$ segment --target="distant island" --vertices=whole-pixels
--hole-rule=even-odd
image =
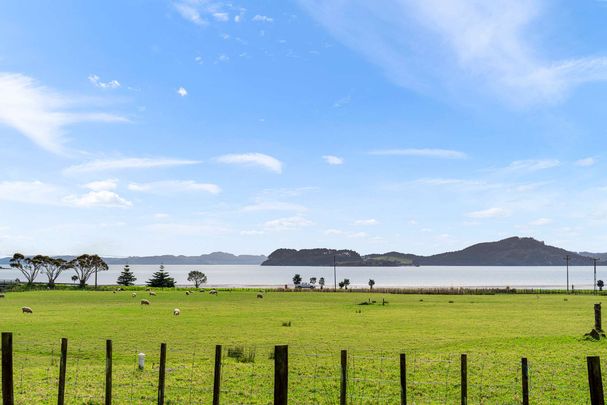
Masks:
[[[391,252],[380,254],[361,255],[353,250],[315,249],[279,249],[270,254],[261,266],[332,266],[335,256],[335,264],[339,266],[420,266],[434,265],[439,266],[561,266],[565,264],[565,257],[570,256],[569,264],[573,266],[585,266],[594,264],[592,258],[605,258],[604,262],[598,262],[597,265],[607,265],[607,254],[585,252],[579,253],[548,245],[541,241],[528,237],[511,237],[495,242],[479,243],[458,251],[449,252],[428,256]]]
[[[103,257],[104,261],[109,265],[121,265],[125,264],[136,265],[156,265],[160,264],[171,265],[259,265],[268,258],[264,255],[235,255],[230,253],[220,252],[214,252],[209,254],[203,254],[198,256],[170,255],[148,256],[132,256],[120,258],[114,257]],[[10,258],[0,258],[0,265],[8,265]],[[56,256],[70,261],[75,256]]]

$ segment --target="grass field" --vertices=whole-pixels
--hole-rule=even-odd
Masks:
[[[219,292],[218,297],[197,292],[187,297],[183,291],[159,291],[157,297],[149,297],[141,290],[134,299],[129,292],[41,291],[10,293],[0,301],[0,330],[14,332],[16,400],[23,404],[55,402],[60,337],[69,337],[67,403],[102,403],[104,382],[104,360],[105,338],[114,341],[114,403],[153,403],[156,398],[157,368],[160,342],[168,343],[167,403],[211,403],[214,344],[223,344],[225,354],[229,347],[243,346],[246,352],[255,352],[254,362],[241,362],[226,356],[223,361],[222,403],[272,403],[273,363],[269,356],[275,344],[289,344],[290,403],[337,403],[339,395],[339,353],[342,348],[349,351],[350,404],[399,403],[398,353],[407,353],[410,404],[457,403],[459,399],[459,355],[468,353],[469,403],[498,404],[520,403],[520,357],[529,357],[531,403],[588,403],[588,394],[585,356],[600,355],[607,360],[606,343],[587,341],[581,337],[593,327],[593,303],[600,299],[590,296],[537,295],[489,295],[485,296],[399,295],[358,293],[295,293],[267,292],[264,299],[257,299],[255,292]],[[146,368],[142,373],[136,369],[136,355],[139,351],[147,354]],[[152,305],[143,308],[139,303],[140,298],[149,298]],[[366,306],[356,305],[370,298],[380,303]],[[21,314],[21,306],[31,306],[34,314]],[[179,317],[171,315],[174,308],[182,310]],[[292,327],[281,326],[290,320]],[[382,297],[389,302],[381,306]]]

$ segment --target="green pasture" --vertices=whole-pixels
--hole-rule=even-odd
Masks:
[[[599,355],[607,361],[606,343],[582,339],[593,326],[593,304],[601,299],[592,296],[540,295],[494,295],[472,296],[372,294],[364,293],[267,292],[262,300],[252,291],[219,291],[217,297],[197,291],[188,296],[182,291],[161,291],[153,298],[140,290],[134,299],[129,291],[34,291],[9,293],[0,300],[0,330],[14,333],[16,402],[23,404],[56,402],[59,350],[61,337],[69,338],[66,398],[68,403],[103,403],[105,339],[112,339],[114,346],[114,403],[153,403],[156,398],[157,371],[160,343],[168,344],[167,403],[210,403],[212,392],[213,358],[216,343],[224,346],[222,404],[271,404],[273,389],[273,345],[289,344],[290,402],[296,404],[339,403],[339,353],[347,348],[349,356],[349,399],[352,404],[396,404],[399,399],[398,353],[407,353],[409,404],[457,403],[459,399],[459,355],[468,353],[469,404],[520,404],[520,357],[528,357],[530,366],[531,403],[588,403],[586,355]],[[243,349],[250,359],[243,362],[227,356],[228,349]],[[136,370],[136,354],[146,353],[145,371]],[[34,314],[22,314],[21,306],[31,306]],[[151,306],[140,306],[141,298],[150,299]],[[358,305],[370,299],[378,302],[371,305]],[[181,316],[172,316],[175,308],[180,308]]]

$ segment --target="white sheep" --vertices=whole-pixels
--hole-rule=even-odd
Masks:
[[[5,298],[5,294],[1,293],[0,294],[0,298]]]
[[[257,298],[261,298],[260,299],[264,298],[264,297],[263,293],[257,293]]]
[[[152,296],[156,296],[156,293],[153,291],[149,291],[149,295]]]
[[[174,316],[179,316],[180,314],[180,309],[176,308],[175,308],[173,312]]]
[[[143,299],[140,301],[141,305],[150,305],[150,301],[146,300],[147,299]]]
[[[134,291],[132,294],[132,297],[136,297],[137,295],[136,291],[135,293]]]
[[[33,314],[33,310],[29,307],[22,307],[22,313],[28,313]]]
[[[185,293],[188,297],[190,295],[190,291],[186,291]]]
[[[209,293],[209,294],[213,295],[217,295],[217,290],[213,289],[214,290],[210,290]]]

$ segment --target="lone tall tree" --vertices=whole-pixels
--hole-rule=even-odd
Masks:
[[[603,291],[602,290],[604,286],[604,284],[603,280],[597,280],[597,286],[599,287],[599,291]]]
[[[325,280],[324,277],[322,277],[318,280],[320,281],[318,282],[320,286],[321,290],[323,289],[325,284]]]
[[[295,286],[297,286],[301,284],[302,280],[302,278],[300,274],[295,274],[292,279]]]
[[[195,288],[199,288],[201,284],[206,284],[207,280],[207,276],[203,273],[199,271],[195,270],[189,272],[187,280],[194,283],[195,284]]]
[[[368,283],[369,286],[371,290],[372,290],[375,284],[375,281],[372,279],[370,279]]]
[[[117,284],[119,285],[128,286],[132,286],[134,285],[136,280],[137,280],[134,274],[130,269],[130,265],[126,264],[123,269],[117,280]]]
[[[36,256],[33,258],[26,258],[23,254],[19,253],[15,253],[9,262],[10,267],[18,269],[24,276],[26,278],[28,286],[31,286],[39,274],[41,270],[42,266],[42,262],[40,259],[41,256]]]
[[[95,274],[100,271],[108,271],[108,265],[97,255],[83,254],[69,262],[71,267],[73,268],[75,272],[79,282],[80,288],[84,288],[87,282],[91,275]]]
[[[154,273],[151,279],[147,281],[147,285],[151,287],[162,288],[171,288],[175,286],[174,278],[170,277],[169,273],[164,270],[164,265],[161,264],[159,271]]]

